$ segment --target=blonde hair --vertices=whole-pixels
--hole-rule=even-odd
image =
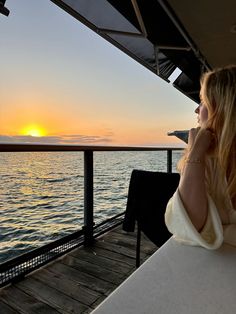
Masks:
[[[208,111],[208,119],[206,127],[211,128],[216,137],[217,149],[216,147],[215,156],[218,164],[218,168],[221,172],[221,180],[227,180],[227,189],[231,200],[236,198],[236,65],[232,65],[226,67],[213,70],[204,74],[201,79],[201,98]],[[181,168],[183,167],[183,159],[178,166]],[[213,194],[218,194],[215,190]]]

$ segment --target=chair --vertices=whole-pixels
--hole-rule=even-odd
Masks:
[[[178,173],[171,173],[157,172],[138,170],[133,170],[131,176],[129,187],[127,205],[123,225],[123,230],[129,232],[134,232],[135,228],[135,222],[137,222],[137,234],[136,257],[136,267],[139,267],[140,263],[140,255],[141,231],[155,244],[159,247],[165,243],[171,236],[165,224],[164,215],[167,203],[177,188],[180,177]]]

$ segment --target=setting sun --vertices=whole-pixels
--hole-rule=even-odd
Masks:
[[[25,127],[21,130],[21,134],[24,135],[36,137],[41,137],[46,135],[46,133],[45,129],[37,125],[29,125]]]

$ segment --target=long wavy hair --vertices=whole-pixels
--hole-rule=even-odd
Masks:
[[[201,90],[200,95],[203,102],[208,110],[208,120],[206,126],[210,128],[214,133],[216,137],[216,149],[214,153],[215,160],[217,161],[219,171],[221,172],[221,179],[227,181],[227,190],[231,200],[236,199],[236,64],[222,68],[216,69],[212,71],[204,73],[201,78]],[[181,169],[183,166],[183,161],[179,165]],[[213,194],[218,194],[215,190]],[[187,150],[185,154],[188,154]]]

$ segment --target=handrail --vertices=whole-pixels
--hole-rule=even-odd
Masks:
[[[91,145],[84,145],[52,144],[30,143],[0,143],[0,152],[40,152],[69,151],[166,151],[170,150],[172,151],[179,150],[184,149],[180,147],[164,147],[142,146],[113,146]]]
[[[77,151],[84,152],[84,224],[83,228],[84,234],[84,241],[85,245],[90,245],[94,242],[93,230],[94,226],[93,207],[93,152],[104,151],[167,151],[167,172],[172,172],[172,151],[178,151],[184,148],[172,147],[161,147],[139,146],[102,146],[97,145],[95,146],[91,145],[87,146],[83,145],[70,145],[30,143],[0,143],[0,152],[67,152],[73,152]]]

